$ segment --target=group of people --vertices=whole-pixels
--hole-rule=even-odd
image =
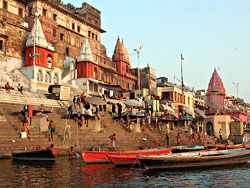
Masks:
[[[122,114],[122,105],[119,103],[117,103],[118,113],[118,118],[121,118]],[[112,104],[112,117],[114,118],[116,115],[116,105],[114,104]]]
[[[14,89],[10,84],[8,81],[5,85],[4,89],[8,92],[6,93],[10,93],[11,92],[9,91]],[[20,85],[20,82],[17,87],[17,91],[19,94],[19,91],[22,95],[23,93],[23,86]]]

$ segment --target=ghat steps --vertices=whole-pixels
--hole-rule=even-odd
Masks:
[[[20,138],[20,133],[23,129],[22,116],[20,113],[23,109],[23,104],[27,104],[26,102],[30,102],[27,97],[7,95],[10,101],[6,100],[3,101],[3,97],[0,97],[0,152],[29,149],[40,148],[47,148],[51,143],[55,144],[55,147],[63,148],[67,150],[71,145],[75,145],[79,149],[83,149],[87,150],[94,145],[99,146],[105,150],[109,150],[111,145],[109,137],[112,133],[117,133],[117,150],[129,150],[136,149],[140,147],[151,146],[162,146],[166,145],[165,132],[159,133],[155,130],[151,130],[147,128],[142,133],[128,132],[124,127],[122,121],[113,120],[108,112],[100,112],[101,120],[100,120],[102,131],[98,132],[85,126],[79,128],[78,123],[75,119],[65,119],[66,114],[66,110],[56,101],[48,99],[43,100],[39,99],[33,99],[31,104],[40,106],[42,102],[46,106],[53,107],[53,111],[49,115],[49,119],[52,119],[56,125],[56,130],[54,140],[50,140],[50,134],[49,130],[45,131],[37,131],[31,125],[30,139],[24,139]],[[176,126],[174,130],[171,130],[169,134],[170,136],[172,145],[177,145],[176,137],[177,133],[181,133],[181,145],[190,145],[190,134],[185,132],[183,128]],[[69,139],[65,139],[65,125],[70,125],[71,127],[70,131],[71,135]],[[208,140],[213,143],[213,138],[209,138]],[[143,138],[148,139],[143,142]],[[196,144],[198,140],[196,135]],[[28,100],[22,103],[23,100]]]

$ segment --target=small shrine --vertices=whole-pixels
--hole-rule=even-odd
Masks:
[[[54,57],[55,49],[52,45],[48,43],[43,32],[41,24],[39,20],[39,15],[37,12],[35,15],[34,24],[31,32],[30,33],[26,42],[24,67],[20,69],[24,75],[30,80],[30,90],[34,92],[38,89],[48,90],[49,85],[60,84],[61,78],[61,69],[54,67]]]

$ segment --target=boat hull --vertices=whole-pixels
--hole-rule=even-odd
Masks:
[[[145,156],[152,155],[165,155],[171,152],[173,148],[172,147],[170,148],[158,149],[150,151],[146,151],[134,154],[135,153],[122,153],[119,155],[117,155],[107,154],[108,159],[114,164],[117,166],[130,166],[139,164],[139,160],[138,155],[147,155]]]
[[[180,157],[153,157],[141,156],[139,161],[145,169],[150,170],[162,169],[163,170],[170,170],[187,169],[204,168],[220,166],[225,166],[239,164],[247,163],[250,158],[250,150],[244,149],[240,149],[242,150],[229,152],[227,154],[211,155],[202,156]]]
[[[249,146],[245,146],[244,144],[231,145],[227,145],[219,144],[217,145],[208,145],[205,147],[209,148],[213,148],[217,147],[219,149],[230,149],[245,148],[250,148]]]
[[[112,152],[98,151],[82,151],[82,159],[83,159],[85,163],[90,164],[96,164],[111,163],[111,162],[107,156],[108,155],[116,156],[120,156],[124,154],[135,156],[136,156],[141,153],[148,152],[160,149],[164,149],[164,147],[160,147],[158,148],[154,148],[141,150],[123,151]],[[168,149],[167,147],[166,149]]]
[[[40,150],[28,151],[12,153],[12,159],[14,160],[31,161],[55,161],[55,156],[52,151],[53,150],[47,149],[45,150]]]

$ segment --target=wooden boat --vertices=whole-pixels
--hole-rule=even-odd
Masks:
[[[139,165],[139,159],[136,154],[136,156],[131,156],[125,153],[126,154],[124,154],[117,156],[116,156],[112,154],[107,155],[107,156],[111,162],[117,166],[126,166]],[[178,146],[173,148],[167,152],[163,153],[164,152],[156,154],[157,155],[165,155],[170,153],[174,154],[178,154],[178,153],[182,154],[187,153],[193,153],[207,151],[216,151],[217,149],[218,148],[213,148],[209,149],[204,147],[205,146]],[[142,155],[155,155],[149,152],[144,154]]]
[[[160,147],[158,148],[144,149],[140,150],[124,151],[111,152],[99,151],[82,151],[82,159],[83,159],[85,163],[90,164],[106,163],[110,163],[112,162],[108,159],[107,155],[118,156],[123,155],[125,153],[132,155],[136,155],[135,156],[141,153],[148,152],[150,151],[155,152],[155,150],[163,149],[162,153],[163,151],[170,149],[166,147]]]
[[[12,154],[12,159],[15,160],[38,161],[55,161],[55,155],[61,150],[59,149],[46,149],[42,150],[34,150],[30,151],[14,152]]]
[[[204,152],[193,152],[189,154],[185,153],[186,154],[176,154],[165,156],[139,156],[139,159],[140,163],[145,169],[150,170],[160,169],[165,170],[191,169],[198,168],[203,168],[219,166],[225,166],[238,164],[247,163],[250,159],[250,150],[244,148],[242,149],[223,150],[217,151],[207,151],[203,153]]]
[[[55,154],[55,156],[59,154],[57,153],[59,153],[61,149],[57,148],[53,148],[51,149],[53,154],[54,156]]]
[[[217,147],[219,149],[229,149],[244,148],[250,148],[250,146],[246,146],[245,144],[241,144],[229,145],[218,144],[212,145],[210,144],[205,146],[208,148],[212,148]]]
[[[144,155],[165,155],[171,152],[174,149],[171,147],[167,148],[166,148],[151,150],[143,151],[139,153],[120,153],[120,155],[110,154],[106,154],[108,158],[111,162],[117,166],[131,166],[137,164],[138,164],[139,160],[137,156],[141,154]]]
[[[192,152],[206,150],[206,147],[202,146],[174,146],[172,152],[173,153],[179,153],[188,152]]]

